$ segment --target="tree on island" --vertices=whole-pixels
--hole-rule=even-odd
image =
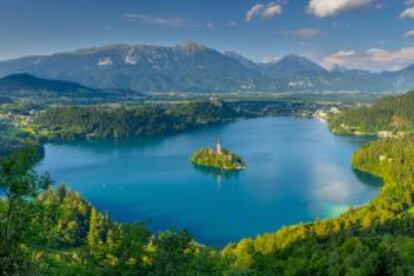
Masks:
[[[215,148],[209,147],[200,149],[195,151],[190,158],[190,161],[194,164],[198,166],[205,167],[217,168],[227,170],[240,170],[245,169],[245,163],[240,156],[233,153],[229,150],[222,147],[221,144],[220,139],[217,139],[217,142]]]

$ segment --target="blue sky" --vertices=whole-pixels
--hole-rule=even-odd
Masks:
[[[35,54],[47,54],[87,47],[118,43],[172,45],[188,40],[196,41],[222,51],[227,50],[236,51],[256,61],[272,60],[289,53],[294,53],[307,56],[327,67],[337,64],[349,67],[376,70],[392,70],[400,68],[414,61],[414,0],[286,0],[264,1],[242,0],[74,0],[68,1],[46,0],[0,0],[0,60]]]

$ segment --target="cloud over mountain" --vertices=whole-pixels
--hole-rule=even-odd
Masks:
[[[363,52],[356,52],[352,50],[344,50],[336,52],[327,56],[323,59],[322,64],[328,68],[331,68],[336,65],[345,66],[352,68],[368,69],[376,68],[376,71],[387,70],[397,70],[407,66],[414,62],[414,47],[408,47],[392,51],[378,48],[371,48]]]
[[[282,7],[281,5],[276,3],[277,2],[271,2],[266,5],[264,4],[256,4],[251,7],[246,14],[246,21],[250,21],[257,16],[259,16],[265,19],[269,19],[279,15],[282,14]]]
[[[344,66],[346,63],[356,55],[355,51],[351,50],[342,50],[337,52],[336,52],[329,55],[325,57],[322,61],[322,63],[325,67],[330,68],[334,67],[336,65]]]
[[[337,15],[337,14],[351,10],[356,9],[367,7],[373,5],[379,1],[373,0],[310,0],[308,7],[308,12],[318,17],[325,17]]]

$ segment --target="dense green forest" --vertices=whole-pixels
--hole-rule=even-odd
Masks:
[[[19,148],[23,147],[23,145],[27,143],[31,144],[35,147],[40,151],[42,151],[42,147],[39,141],[34,135],[29,132],[25,131],[20,128],[15,126],[10,120],[0,119],[0,157],[8,154]]]
[[[34,167],[38,159],[38,151],[30,145],[18,149],[0,160],[0,189],[3,197],[0,201],[0,275],[313,275],[414,275],[414,135],[406,135],[382,139],[368,143],[354,153],[352,163],[353,169],[375,174],[383,179],[383,186],[379,195],[365,206],[354,208],[334,219],[319,220],[309,223],[285,227],[274,233],[269,233],[232,243],[221,249],[213,248],[198,243],[185,231],[170,231],[151,234],[143,224],[120,224],[110,220],[110,215],[101,213],[77,193],[62,186],[54,187],[49,176],[36,173]],[[56,129],[55,137],[75,137],[88,134],[97,129],[96,125],[90,126],[90,122],[106,122],[98,118],[88,119],[112,111],[98,107],[57,107],[40,115],[49,114],[46,121],[69,122],[74,128],[78,122],[83,130],[76,135],[64,134],[61,129]],[[212,119],[204,122],[204,118],[222,118],[216,112],[226,107],[213,104],[205,111],[205,103],[188,103],[177,106],[173,113],[170,109],[160,109],[175,118],[193,118],[187,120],[193,125],[216,122]],[[110,132],[102,131],[102,138],[123,132],[112,127]],[[152,126],[139,131],[158,130],[161,126],[154,121]],[[198,110],[197,105],[203,105],[203,111],[192,116],[187,115]],[[130,110],[126,107],[110,107],[125,109],[126,114],[140,108],[135,106]],[[229,108],[228,119],[236,118],[234,110]],[[71,109],[75,109],[78,117],[70,120]],[[380,116],[373,116],[373,124],[381,126],[375,119],[382,120]],[[175,125],[161,123],[163,130],[170,128]],[[399,110],[409,102],[401,102],[395,108]],[[70,110],[60,119],[59,111]],[[379,102],[395,101],[394,97]],[[86,118],[87,124],[77,121]],[[397,114],[402,117],[411,112]],[[350,114],[354,111],[346,111],[342,114]],[[343,116],[344,123],[351,125]],[[164,120],[170,116],[162,114]],[[377,103],[371,109],[376,110]]]
[[[225,170],[240,170],[245,168],[245,164],[241,157],[233,153],[227,149],[223,149],[219,154],[215,149],[211,148],[204,148],[198,150],[194,152],[190,158],[191,162],[197,166],[206,167],[217,168]]]
[[[371,106],[364,106],[357,108],[352,108],[331,116],[330,121],[330,126],[333,132],[339,134],[376,134],[381,131],[404,132],[414,132],[414,91],[400,96],[393,96],[384,98],[377,101]]]
[[[125,137],[183,131],[184,130],[209,124],[226,122],[241,118],[248,118],[264,116],[287,115],[304,115],[309,116],[323,105],[310,102],[294,101],[245,101],[223,102],[218,97],[213,100],[197,100],[161,103],[160,102],[148,103],[100,105],[72,105],[52,106],[37,114],[32,125],[37,134],[41,137],[49,139],[64,138],[96,138]]]
[[[412,136],[401,138],[392,138],[375,141],[361,148],[353,157],[353,167],[375,174],[384,178],[384,186],[379,196],[364,207],[353,209],[337,218],[284,228],[274,233],[261,235],[254,239],[246,239],[219,250],[203,246],[194,241],[188,233],[169,231],[151,235],[143,225],[122,225],[111,221],[108,215],[96,210],[78,194],[68,190],[62,186],[55,189],[50,188],[48,175],[40,176],[31,169],[35,159],[33,151],[25,149],[18,151],[0,163],[0,186],[6,196],[0,208],[1,237],[0,265],[4,275],[10,274],[33,275],[35,271],[43,275],[148,275],[409,275],[413,273],[414,253],[414,158],[414,140]]]
[[[41,137],[52,138],[86,138],[125,137],[141,135],[146,135],[181,131],[198,126],[215,123],[224,122],[235,119],[237,115],[236,111],[224,104],[218,103],[219,104],[201,101],[193,101],[189,102],[174,104],[140,104],[129,106],[62,106],[50,108],[38,114],[34,121],[34,126]]]
[[[373,173],[384,178],[384,186],[379,196],[364,207],[353,209],[337,218],[284,228],[274,233],[261,235],[254,239],[246,239],[219,250],[204,246],[193,241],[189,233],[169,231],[152,235],[143,225],[123,225],[111,221],[108,215],[99,212],[79,195],[61,186],[54,189],[50,188],[51,181],[47,175],[38,176],[33,170],[35,156],[32,150],[25,148],[2,160],[0,164],[0,187],[6,196],[0,206],[0,243],[0,265],[3,275],[11,274],[32,275],[135,275],[409,275],[413,273],[414,247],[414,140],[410,135],[403,138],[390,138],[368,143],[353,155],[353,166],[357,169]]]
[[[235,258],[235,263],[251,271],[256,275],[281,275],[285,274],[290,275],[412,275],[414,259],[414,207],[413,203],[414,189],[414,142],[413,137],[398,138],[392,138],[376,141],[364,146],[354,154],[352,163],[355,169],[369,172],[382,177],[384,181],[384,185],[379,196],[365,206],[357,209],[352,209],[335,219],[314,222],[310,224],[287,227],[273,234],[266,234],[253,239],[247,239],[225,248],[222,252],[229,254]],[[387,156],[386,160],[381,156]]]

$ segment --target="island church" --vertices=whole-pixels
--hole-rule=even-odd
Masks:
[[[217,139],[216,148],[216,154],[222,154],[222,148],[220,140],[220,138]]]

